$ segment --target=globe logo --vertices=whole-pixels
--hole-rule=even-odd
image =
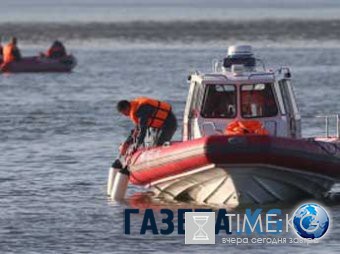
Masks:
[[[329,216],[327,212],[324,208],[317,204],[313,203],[308,203],[302,205],[297,209],[293,215],[293,222],[294,228],[297,234],[301,237],[307,239],[316,239],[320,238],[325,235],[329,227],[329,223],[330,221]]]

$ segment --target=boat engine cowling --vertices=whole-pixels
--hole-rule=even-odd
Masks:
[[[114,201],[122,201],[124,198],[128,187],[129,181],[129,171],[125,167],[117,172],[114,178],[114,179],[111,192],[111,200]]]

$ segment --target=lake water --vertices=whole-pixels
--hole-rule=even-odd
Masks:
[[[216,1],[209,2],[197,1],[148,1],[136,5],[136,1],[99,1],[98,5],[90,1],[62,1],[56,4],[51,1],[1,1],[4,7],[0,8],[0,31],[7,37],[14,33],[21,39],[20,46],[24,55],[32,55],[45,49],[53,38],[64,38],[69,49],[78,58],[78,65],[72,74],[25,74],[0,76],[0,253],[101,253],[136,252],[237,253],[241,251],[256,253],[265,253],[274,251],[278,253],[340,253],[340,207],[337,203],[327,204],[333,219],[331,233],[317,245],[312,247],[304,245],[254,246],[230,246],[220,244],[213,246],[184,246],[184,236],[124,235],[123,209],[136,206],[167,207],[174,210],[184,205],[158,203],[145,194],[137,195],[145,190],[134,187],[129,187],[127,203],[115,204],[106,198],[106,184],[108,169],[112,161],[117,155],[117,147],[132,126],[130,122],[116,113],[114,106],[118,100],[143,95],[167,100],[172,104],[179,121],[181,121],[188,87],[186,80],[187,74],[192,70],[210,71],[212,59],[224,57],[228,45],[237,42],[248,42],[254,45],[256,54],[266,60],[268,66],[287,65],[291,67],[298,101],[303,117],[303,132],[306,137],[322,133],[323,124],[312,117],[320,114],[339,113],[340,33],[338,16],[340,4],[334,1],[287,1],[285,5],[275,4],[270,1],[259,1],[257,6],[251,1]],[[181,129],[176,132],[176,138],[180,139]],[[138,231],[139,224],[135,223],[132,228]],[[246,20],[241,19],[239,14],[247,16]]]

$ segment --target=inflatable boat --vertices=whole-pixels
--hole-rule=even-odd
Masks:
[[[59,59],[54,59],[43,57],[24,57],[19,61],[13,62],[6,64],[1,64],[1,72],[8,73],[19,73],[32,72],[30,73],[39,72],[70,72],[76,65],[76,60],[73,55],[69,55]]]
[[[313,139],[307,140],[255,135],[238,136],[214,135],[184,142],[176,142],[167,146],[151,148],[139,151],[132,155],[129,166],[130,176],[130,183],[145,186],[152,189],[159,197],[184,201],[192,201],[211,204],[225,204],[235,207],[241,204],[253,203],[262,204],[276,202],[287,202],[298,199],[310,197],[321,197],[328,192],[335,182],[340,179],[340,143],[319,142]]]
[[[184,112],[182,140],[167,143],[162,146],[154,146],[152,141],[146,140],[145,147],[131,151],[118,163],[114,163],[109,173],[107,193],[114,200],[121,200],[124,196],[128,183],[145,187],[164,200],[194,202],[199,204],[237,206],[251,204],[266,204],[276,202],[287,202],[307,198],[324,198],[335,183],[340,180],[340,132],[339,115],[335,116],[337,120],[337,133],[333,136],[327,131],[326,136],[321,138],[303,138],[301,134],[301,116],[295,99],[289,67],[282,67],[275,71],[259,68],[250,46],[229,47],[228,54],[224,60],[213,64],[213,72],[206,74],[195,72],[188,76],[189,90]]]

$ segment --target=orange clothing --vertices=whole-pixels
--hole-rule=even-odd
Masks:
[[[241,102],[242,114],[251,114],[252,110],[251,111],[251,106],[252,104],[256,105],[257,109],[262,111],[265,106],[265,99],[263,94],[261,93],[263,92],[255,91],[242,91],[241,96]]]
[[[18,50],[17,46],[11,43],[9,43],[3,47],[3,63],[9,63],[20,59],[20,54],[19,50]],[[17,59],[18,57],[19,59]]]
[[[245,106],[249,105],[252,103],[263,106],[265,104],[265,100],[264,96],[262,92],[254,91],[250,92],[246,91],[242,91],[242,105]]]
[[[171,111],[171,105],[165,102],[163,102],[156,100],[144,97],[139,97],[130,102],[131,107],[129,116],[134,123],[138,125],[138,119],[137,115],[136,115],[139,108],[144,105],[149,105],[155,108],[156,109],[154,113],[150,119],[148,121],[148,127],[151,127],[159,129],[162,128],[163,125],[168,116]]]
[[[225,134],[228,135],[245,135],[250,134],[265,135],[269,135],[269,132],[265,129],[260,121],[254,120],[248,120],[240,121],[242,120],[237,120],[228,124],[228,125],[225,130]]]
[[[13,56],[14,45],[10,43],[6,45],[3,48],[3,61],[4,63],[8,63],[14,61],[15,61],[14,54]]]

